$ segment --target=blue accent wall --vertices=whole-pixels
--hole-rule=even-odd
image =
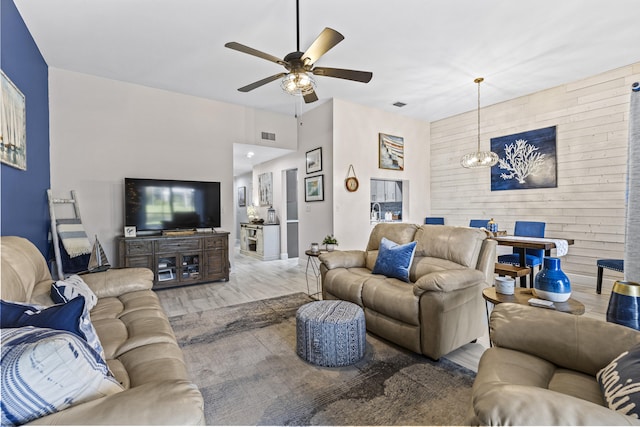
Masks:
[[[16,235],[24,237],[34,243],[44,255],[48,252],[47,234],[49,229],[49,216],[46,192],[50,185],[48,67],[12,0],[0,0],[0,67],[26,97],[26,106],[27,171],[23,171],[2,163],[0,167],[0,178],[1,192],[0,209],[1,235]]]

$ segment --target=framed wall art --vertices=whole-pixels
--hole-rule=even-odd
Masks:
[[[316,175],[318,176],[306,177],[305,180],[305,202],[322,201],[324,200],[324,175]]]
[[[403,137],[394,136],[382,133],[379,133],[378,149],[379,159],[379,169],[404,170],[404,141]]]
[[[322,170],[322,149],[323,148],[319,147],[315,149],[307,152],[306,153],[306,174],[314,173],[318,172]]]
[[[243,207],[246,206],[246,187],[244,186],[242,186],[238,188],[238,205],[239,207]]]
[[[258,175],[259,197],[259,206],[271,206],[273,203],[273,191],[272,176],[272,172],[269,172]]]
[[[2,97],[1,95],[0,128],[0,161],[13,167],[23,170],[27,170],[26,157],[26,121],[25,96],[5,74],[0,69],[1,89]]]
[[[491,150],[499,156],[499,162],[491,168],[491,191],[543,188],[557,188],[556,126],[545,128],[523,132],[491,139]]]

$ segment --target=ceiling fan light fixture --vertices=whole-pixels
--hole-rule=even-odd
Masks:
[[[316,83],[312,76],[303,71],[301,72],[290,72],[281,80],[281,88],[290,95],[306,95],[315,91]]]
[[[464,155],[460,162],[461,166],[468,168],[476,168],[491,167],[498,163],[499,158],[497,154],[491,151],[481,151],[480,148],[480,83],[484,81],[484,78],[480,77],[473,80],[478,86],[478,98],[477,102],[478,106],[477,111],[477,151]]]

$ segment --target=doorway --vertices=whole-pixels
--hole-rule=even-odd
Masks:
[[[288,258],[294,258],[299,256],[299,243],[298,228],[299,224],[298,215],[298,184],[297,169],[286,170],[286,206],[287,248]]]

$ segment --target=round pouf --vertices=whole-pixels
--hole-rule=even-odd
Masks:
[[[347,366],[355,363],[364,356],[366,341],[366,329],[363,309],[355,304],[349,302],[336,300],[325,300],[308,303],[300,307],[296,314],[297,354],[306,361],[319,366],[332,367]]]

